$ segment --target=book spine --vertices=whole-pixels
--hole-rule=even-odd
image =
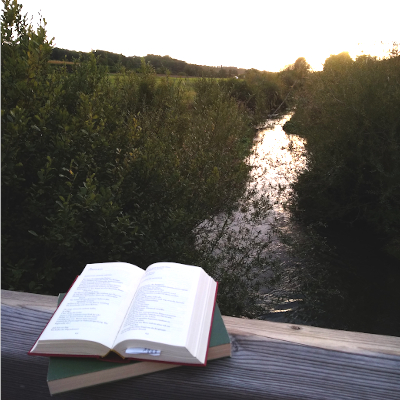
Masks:
[[[206,355],[204,367],[205,366],[207,365],[207,361],[209,348],[211,335],[212,327],[214,319],[214,315],[215,311],[216,303],[218,288],[218,282],[216,282],[216,287],[214,299],[214,304],[212,313],[211,318],[210,329],[208,338]]]

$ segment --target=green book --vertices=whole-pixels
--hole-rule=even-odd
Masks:
[[[59,357],[50,357],[48,369],[47,380],[51,395],[68,391],[115,381],[178,367],[182,365],[168,363],[147,361],[132,361],[123,364],[103,361],[98,359],[89,358]],[[207,361],[231,356],[231,346],[230,339],[223,321],[218,305],[216,303],[214,314],[207,357]]]

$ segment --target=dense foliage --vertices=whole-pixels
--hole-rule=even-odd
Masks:
[[[144,58],[133,70],[119,68],[119,74],[109,75],[109,64],[103,62],[104,54],[81,54],[71,62],[54,66],[50,61],[55,49],[47,39],[44,20],[35,30],[28,23],[17,1],[5,0],[2,21],[2,283],[4,289],[55,294],[65,291],[87,263],[111,261],[128,261],[144,268],[154,261],[171,261],[200,265],[219,282],[218,304],[224,314],[253,316],[262,313],[260,285],[268,286],[269,269],[274,268],[268,249],[271,239],[258,228],[270,211],[269,198],[252,186],[249,162],[255,128],[263,122],[268,114],[286,106],[284,98],[288,89],[276,74],[249,71],[245,79],[212,79],[180,80],[157,77],[154,67]]]
[[[143,62],[140,73],[125,73],[111,84],[104,69],[97,64],[93,54],[88,61],[75,64],[71,72],[48,68],[52,44],[47,41],[44,25],[35,30],[27,24],[16,2],[5,1],[2,28],[2,280],[3,288],[36,292],[54,292],[67,287],[73,277],[89,262],[116,260],[129,261],[144,267],[152,261],[169,260],[184,262],[196,262],[193,229],[203,220],[219,212],[229,210],[244,190],[249,169],[244,160],[248,154],[253,133],[251,118],[218,82],[204,79],[196,83],[194,100],[190,98],[183,82],[157,81],[151,68]]]
[[[388,251],[400,259],[400,57],[395,48],[390,57],[383,59],[368,56],[360,56],[354,62],[346,52],[329,57],[325,62],[323,71],[311,74],[308,78],[297,98],[296,110],[292,120],[284,127],[288,132],[298,134],[307,140],[307,168],[299,177],[294,187],[297,197],[295,205],[308,222],[340,223],[344,226],[361,228],[382,241]]]

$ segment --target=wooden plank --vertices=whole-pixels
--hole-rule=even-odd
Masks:
[[[347,339],[340,332],[300,326],[301,329],[292,329],[291,325],[224,317],[232,340],[233,348],[232,358],[212,361],[205,368],[195,367],[184,367],[57,395],[61,399],[191,399],[283,399],[326,399],[331,400],[375,399],[400,400],[400,356],[386,352],[386,344],[380,354],[380,344],[371,351],[373,338],[381,340],[380,335],[369,335],[374,338],[363,337],[369,348],[363,353],[349,351],[356,341],[354,334]],[[2,292],[2,399],[50,399],[46,381],[47,358],[28,356],[28,351],[51,316],[51,306],[53,300],[36,295],[8,293]],[[346,351],[338,351],[327,348],[336,338],[352,345],[346,347]],[[321,342],[321,347],[299,343],[307,334]],[[323,340],[325,331],[329,339]],[[30,299],[29,304],[22,300]],[[279,336],[282,340],[270,336]]]
[[[57,296],[53,296],[34,294],[22,292],[18,292],[5,290],[1,290],[1,304],[19,308],[27,308],[33,310],[38,310],[45,311],[53,313],[57,306]]]
[[[400,356],[400,338],[398,337],[334,330],[301,325],[297,325],[258,320],[253,320],[223,316],[224,321],[227,328],[230,333],[244,336],[253,335],[281,340],[311,346],[338,351],[343,351],[358,354],[390,354]],[[56,309],[57,303],[57,297],[20,292],[1,290],[2,304],[15,307],[52,312]]]
[[[224,316],[224,322],[229,332],[233,334],[246,335],[257,335],[262,337],[271,338],[327,349],[352,353],[352,354],[379,355],[387,354],[400,356],[400,337],[389,336],[357,332],[343,331],[320,328],[309,326],[280,323],[258,320],[250,320]]]

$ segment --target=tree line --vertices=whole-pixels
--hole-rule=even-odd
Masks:
[[[97,59],[98,64],[108,67],[109,72],[114,73],[119,72],[123,69],[136,71],[140,70],[142,58],[147,63],[151,64],[157,74],[167,74],[198,77],[212,77],[227,78],[237,76],[244,73],[245,69],[240,69],[236,67],[220,67],[191,64],[184,61],[175,59],[167,55],[163,56],[158,55],[148,54],[144,57],[134,56],[129,57],[119,54],[102,50],[95,50],[90,53],[86,52],[82,52],[54,47],[49,58],[52,60],[73,62],[81,59],[86,60],[90,59],[90,54],[93,53]]]

